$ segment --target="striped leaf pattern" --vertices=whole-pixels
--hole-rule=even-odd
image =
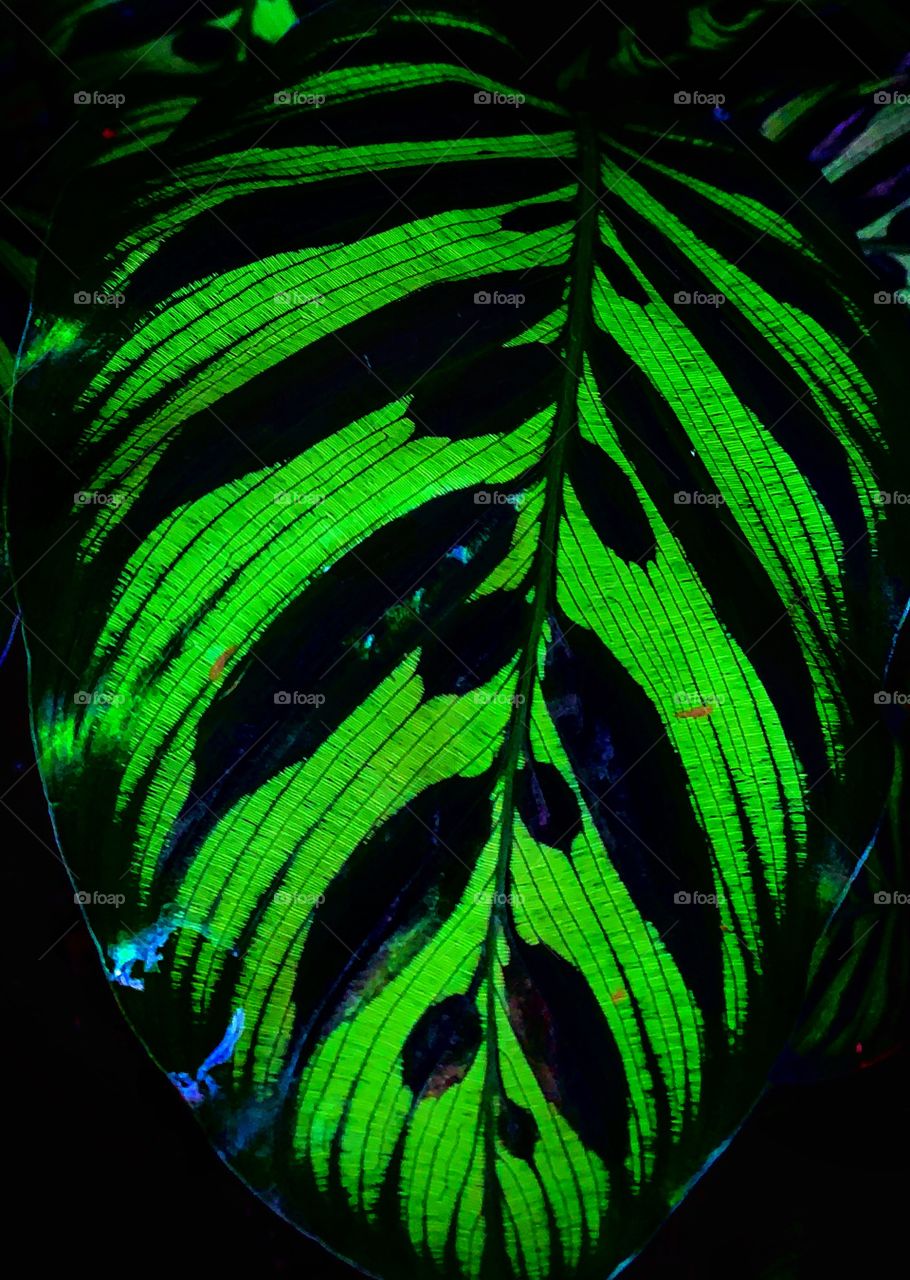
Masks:
[[[135,156],[103,167],[81,217],[76,192],[54,243],[95,305],[73,302],[72,278],[45,269],[18,374],[17,415],[42,422],[60,458],[40,513],[18,498],[14,477],[38,446],[15,434],[10,522],[30,645],[37,748],[56,824],[113,985],[137,1031],[246,1181],[301,1227],[380,1276],[600,1277],[635,1252],[745,1115],[797,1016],[809,957],[827,916],[817,874],[832,856],[831,824],[850,842],[871,834],[888,783],[871,699],[890,639],[885,584],[897,510],[877,501],[892,465],[880,362],[852,260],[709,115],[619,129],[523,91],[509,43],[465,17],[395,12],[368,32],[314,51],[284,39],[296,76],[222,112],[192,113],[143,168]]]

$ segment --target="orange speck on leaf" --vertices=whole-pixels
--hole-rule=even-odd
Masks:
[[[208,674],[209,681],[216,682],[221,678],[226,663],[229,659],[237,650],[237,646],[233,645],[228,647],[216,660],[213,664]]]
[[[713,703],[707,703],[694,707],[676,711],[675,714],[677,718],[696,718],[711,715],[715,708]]]

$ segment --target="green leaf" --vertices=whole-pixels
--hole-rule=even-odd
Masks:
[[[767,171],[768,143],[741,144],[708,112],[659,103],[658,122],[619,125],[526,91],[510,42],[465,17],[396,14],[321,51],[289,34],[284,88],[192,112],[152,156],[104,165],[93,190],[71,193],[54,247],[79,280],[46,262],[18,375],[16,418],[41,423],[55,453],[40,509],[23,501],[15,479],[38,455],[32,434],[14,429],[10,519],[14,565],[28,634],[36,744],[55,824],[107,970],[129,1019],[242,1177],[296,1224],[381,1276],[602,1276],[637,1250],[747,1113],[794,1024],[829,907],[818,876],[870,838],[885,799],[889,745],[874,701],[893,631],[890,585],[901,505],[880,502],[897,466],[886,372],[888,318],[870,319],[873,286],[849,246]]]

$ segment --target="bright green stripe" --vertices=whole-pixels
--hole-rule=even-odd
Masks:
[[[472,137],[352,147],[329,145],[266,150],[258,149],[220,155],[179,169],[175,183],[164,185],[149,204],[154,216],[128,235],[115,251],[118,262],[107,279],[106,288],[112,292],[123,289],[136,269],[193,218],[217,210],[219,206],[244,194],[255,193],[271,187],[286,187],[341,178],[353,175],[429,165],[532,159],[572,158],[577,144],[571,132],[558,132],[539,139],[524,133],[510,137]],[[547,199],[566,198],[572,187],[550,194]]]
[[[715,888],[721,899],[721,920],[730,927],[733,916],[745,932],[746,943],[760,965],[756,910],[748,875],[737,799],[750,821],[772,899],[780,913],[787,856],[785,812],[798,835],[797,856],[805,855],[805,822],[801,807],[802,776],[771,701],[745,655],[722,628],[706,592],[625,457],[588,369],[580,393],[582,434],[607,452],[626,474],[654,531],[655,547],[648,567],[625,563],[600,543],[568,482],[565,487],[564,557],[560,559],[559,597],[572,620],[598,631],[615,655],[650,696],[690,778],[693,809],[711,843],[715,866]],[[738,1025],[745,969],[732,933],[723,938],[733,969],[728,966],[728,996],[735,996],[727,1018]],[[712,715],[696,719],[679,718],[677,695],[690,689],[721,703]],[[731,791],[728,772],[738,781],[736,795]]]
[[[621,879],[610,864],[588,809],[589,797],[581,792],[552,720],[538,698],[531,709],[531,742],[534,758],[557,768],[577,797],[582,817],[582,830],[574,840],[570,859],[536,843],[521,824],[517,831],[513,879],[519,898],[515,925],[530,941],[535,936],[565,957],[586,977],[620,1050],[626,1068],[631,1107],[630,1130],[636,1178],[645,1176],[650,1165],[656,1115],[649,1094],[650,1075],[642,1035],[646,1035],[663,1073],[674,1128],[679,1129],[687,1107],[697,1105],[700,1088],[700,1013],[666,949],[655,939],[652,926],[642,918]],[[613,1000],[619,989],[626,998]]]
[[[377,529],[439,495],[476,483],[506,483],[522,473],[545,447],[552,416],[547,408],[509,434],[451,442],[431,437],[412,439],[416,425],[406,417],[406,401],[399,401],[356,422],[289,463],[222,486],[166,521],[126,566],[121,591],[95,652],[111,686],[125,696],[124,711],[142,701],[143,718],[117,726],[125,756],[119,806],[124,806],[147,765],[156,763],[154,780],[138,826],[141,843],[138,863],[143,885],[148,884],[164,841],[184,802],[191,782],[192,741],[199,719],[220,689],[208,677],[211,652],[238,646],[230,667],[237,670],[273,619],[312,580]],[[317,495],[316,503],[300,509],[276,502],[278,495],[297,492]],[[164,751],[166,736],[183,720],[183,733]],[[110,750],[116,741],[102,737],[91,749]],[[114,658],[103,659],[116,646],[123,646]],[[233,589],[223,596],[224,583],[231,580]],[[175,653],[174,637],[186,637]]]
[[[491,1171],[485,1169],[483,1134],[485,1105],[484,1085],[488,1046],[483,1044],[463,1081],[437,1098],[424,1098],[416,1107],[409,1126],[401,1172],[402,1211],[413,1238],[439,1266],[443,1262],[451,1221],[455,1217],[456,1253],[467,1275],[479,1275],[485,1230],[473,1231],[477,1221],[484,1222],[484,1181]],[[481,1009],[486,1005],[485,983],[480,990]]]
[[[508,718],[508,691],[515,679],[511,670],[502,671],[474,695],[436,697],[421,705],[425,686],[415,674],[420,651],[413,652],[304,763],[291,766],[236,804],[205,841],[182,884],[178,901],[188,920],[203,923],[215,941],[192,973],[195,1005],[205,1013],[228,956],[262,894],[271,886],[277,892],[266,907],[246,951],[236,999],[245,1008],[247,1027],[261,1023],[256,1033],[253,1077],[259,1083],[277,1079],[281,1070],[298,961],[312,922],[300,928],[308,900],[321,894],[363,840],[429,786],[448,777],[476,777],[490,766]],[[194,937],[187,931],[180,938],[174,964],[176,976],[194,955]],[[239,1073],[244,1061],[239,1051],[233,1060]],[[292,858],[288,872],[279,877],[280,869]]]
[[[534,325],[530,326],[521,334],[506,341],[502,346],[507,349],[531,343],[540,343],[549,344],[554,343],[563,336],[568,318],[568,307],[564,305],[555,311],[544,317]]]
[[[542,480],[520,495],[516,495],[519,499],[518,514],[509,550],[506,555],[475,590],[469,599],[477,599],[498,590],[509,590],[518,587],[530,571],[539,536],[540,521],[542,517],[545,492],[545,484]],[[555,413],[554,405],[549,412]]]
[[[358,241],[356,257],[349,246],[332,246],[297,254],[280,254],[173,296],[161,312],[123,345],[93,381],[83,403],[94,407],[93,420],[83,435],[83,446],[88,448],[136,411],[162,386],[177,387],[169,401],[133,429],[94,478],[92,487],[105,491],[121,488],[123,477],[130,471],[129,501],[99,509],[91,550],[105,533],[125,517],[172,431],[190,415],[210,406],[249,379],[251,368],[261,372],[323,337],[436,281],[474,280],[488,271],[563,264],[572,244],[569,226],[532,233],[501,230],[501,218],[519,204],[514,203],[484,210],[446,212]],[[325,300],[304,310],[275,298],[289,290]],[[121,383],[111,386],[119,374],[126,374]]]
[[[546,1219],[543,1209],[544,1198],[553,1213],[565,1259],[569,1266],[577,1265],[581,1258],[583,1239],[597,1242],[603,1213],[608,1201],[609,1174],[600,1158],[587,1149],[553,1105],[547,1101],[520,1046],[507,1015],[508,1003],[504,982],[500,974],[497,984],[496,1029],[500,1068],[505,1095],[532,1114],[540,1135],[534,1149],[534,1164],[540,1175],[543,1191],[525,1163],[511,1156],[500,1146],[497,1152],[497,1174],[502,1182],[503,1169],[511,1167],[513,1179],[522,1182],[522,1195],[537,1205],[529,1222],[522,1219],[522,1236],[533,1235],[533,1251],[539,1262],[535,1275],[546,1277]],[[509,1194],[505,1184],[502,1191],[508,1202]]]
[[[792,617],[813,676],[816,704],[832,763],[839,758],[840,693],[829,658],[819,654],[815,628],[819,625],[827,632],[833,651],[838,642],[843,606],[840,566],[844,552],[832,521],[788,455],[752,413],[735,397],[735,392],[682,321],[663,301],[631,260],[625,259],[651,298],[645,308],[618,295],[598,272],[596,284],[595,319],[635,361],[644,349],[651,353],[644,370],[658,391],[668,399],[752,549],[765,568]],[[617,251],[626,254],[616,237],[608,233]]]
[[[638,215],[647,217],[672,241],[681,247],[692,261],[738,308],[811,387],[817,399],[824,387],[850,415],[856,417],[872,440],[881,440],[881,432],[872,409],[874,393],[840,340],[795,306],[781,302],[696,236],[684,223],[650,195],[640,183],[605,157],[601,168],[606,185],[617,190]],[[846,434],[838,432],[845,446],[849,443]]]
[[[725,190],[673,169],[616,142],[612,142],[611,147],[654,171],[676,180],[690,191],[696,192],[734,215],[743,222],[761,233],[762,237],[769,236],[795,248],[811,261],[818,262],[822,261],[800,231],[776,211],[771,211],[759,201],[742,193]],[[622,183],[616,183],[618,190]]]
[[[298,1095],[297,1149],[308,1157],[319,1186],[326,1186],[331,1145],[336,1131],[342,1127],[344,1106],[349,1108],[341,1133],[341,1176],[350,1201],[373,1214],[396,1142],[413,1104],[413,1095],[402,1082],[400,1066],[402,1048],[415,1023],[429,1006],[453,994],[467,993],[487,931],[499,833],[495,829],[479,856],[460,903],[411,962],[368,1003],[354,1005],[348,1015],[312,1053],[301,1076]],[[477,1005],[483,1024],[485,1002]]]
[[[431,28],[439,26],[453,29],[469,31],[487,36],[498,41],[507,47],[512,48],[512,42],[498,30],[482,22],[471,20],[443,11],[425,11],[421,10],[403,13],[397,12],[390,15],[390,22],[404,24],[420,24]]]
[[[348,102],[385,93],[397,93],[418,88],[438,89],[449,84],[462,84],[470,90],[465,96],[465,108],[478,112],[495,108],[487,104],[473,104],[472,92],[481,91],[510,95],[515,93],[515,86],[489,77],[451,62],[414,64],[408,63],[370,64],[339,68],[307,76],[294,87],[303,94],[324,94],[328,103]],[[525,93],[523,105],[539,109],[560,117],[569,117],[568,109],[553,101]],[[277,111],[289,111],[286,105],[268,103],[263,114],[269,115]]]

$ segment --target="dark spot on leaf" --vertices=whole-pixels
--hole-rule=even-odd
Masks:
[[[463,1080],[475,1057],[481,1041],[481,1023],[475,1002],[466,995],[449,996],[426,1011],[420,1018],[407,1039],[402,1052],[402,1079],[417,1097],[438,1097],[453,1085]]]
[[[535,763],[519,771],[516,781],[516,794],[518,811],[524,824],[535,839],[568,855],[576,835],[581,828],[581,815],[577,798],[558,769],[549,763]]]
[[[532,1160],[535,1145],[539,1137],[539,1129],[530,1111],[505,1098],[498,1116],[498,1132],[500,1140],[509,1153],[528,1162]]]
[[[552,201],[544,203],[524,206],[508,211],[500,220],[503,230],[533,232],[573,221],[571,205],[560,201]]]
[[[505,970],[510,1022],[547,1101],[554,1103],[587,1147],[608,1160],[619,1159],[627,1148],[627,1085],[621,1057],[602,1010],[587,981],[578,970],[545,945],[530,946],[517,939],[512,944],[513,959]]]
[[[415,385],[410,413],[417,426],[415,438],[428,435],[459,439],[515,430],[516,425],[533,417],[555,399],[558,377],[542,360],[537,343],[507,349],[485,343],[480,347],[468,345],[463,349],[454,348],[450,357]],[[474,306],[475,285],[466,293],[473,320],[505,324],[517,332],[533,320],[522,307],[500,303]],[[480,294],[531,297],[530,280],[509,277],[484,279],[477,288]],[[551,358],[551,362],[558,372],[560,364]],[[560,295],[556,294],[550,301],[555,305]]]
[[[627,263],[612,248],[600,243],[597,252],[597,262],[610,285],[623,297],[642,306],[649,301],[648,294],[636,278]]]
[[[577,442],[577,448],[570,470],[570,480],[587,517],[601,541],[625,561],[644,564],[654,557],[655,532],[628,477],[602,449],[583,440]]]
[[[511,660],[520,649],[521,639],[527,625],[527,606],[518,592],[498,591],[454,610],[434,627],[434,635],[424,629],[421,636],[422,651],[418,671],[425,684],[426,699],[446,693],[464,694],[485,684]],[[501,695],[507,698],[515,691],[510,687]]]

